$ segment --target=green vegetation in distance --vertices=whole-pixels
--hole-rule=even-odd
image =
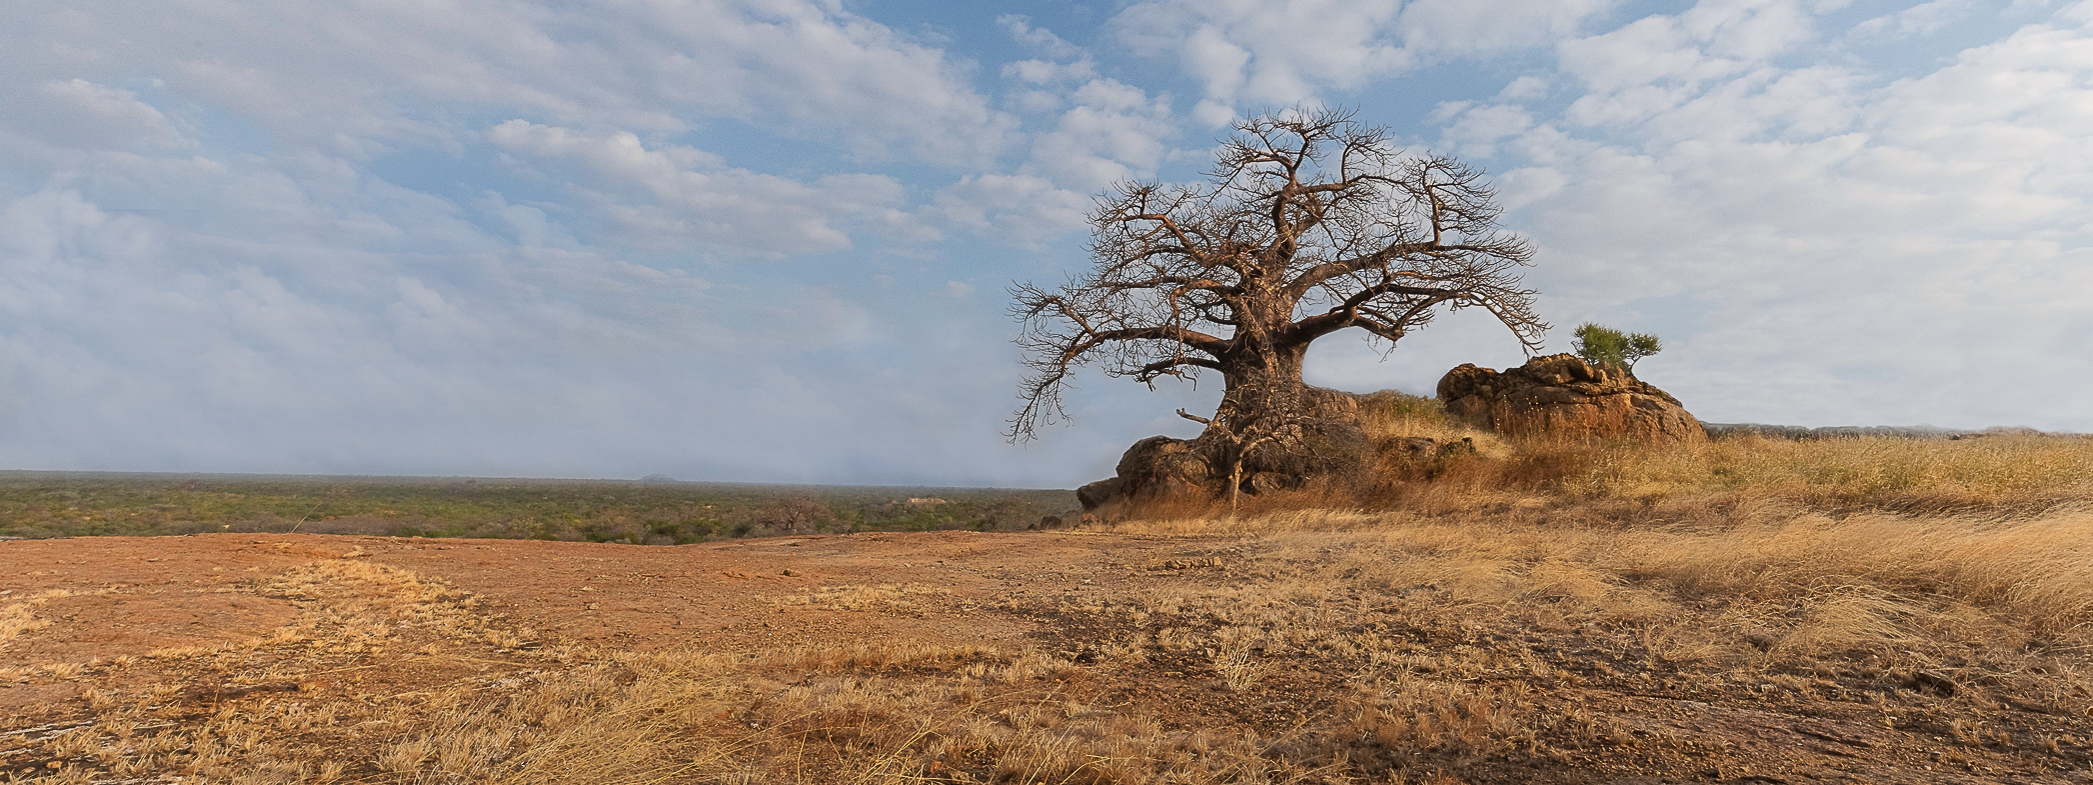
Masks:
[[[681,544],[739,537],[862,531],[1005,530],[1029,528],[1046,518],[1073,515],[1077,505],[1070,490],[755,485],[699,483],[519,479],[27,472],[0,472],[0,536],[35,538],[104,535],[172,535],[205,532],[291,532],[404,536],[569,540],[647,544]]]
[[[1587,321],[1575,330],[1574,349],[1579,356],[1593,364],[1608,364],[1632,370],[1637,361],[1660,352],[1662,348],[1658,338],[1651,334],[1638,333],[1628,334]]]

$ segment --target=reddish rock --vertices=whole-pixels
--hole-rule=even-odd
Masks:
[[[1703,426],[1672,395],[1636,378],[1626,369],[1604,365],[1595,366],[1571,354],[1557,354],[1530,359],[1524,366],[1500,372],[1467,363],[1451,370],[1440,380],[1437,391],[1449,415],[1473,425],[1515,438],[1628,439],[1677,443],[1707,440]]]
[[[1210,485],[1215,481],[1210,466],[1209,457],[1196,440],[1183,440],[1162,436],[1156,436],[1139,441],[1129,448],[1117,465],[1117,477],[1121,482],[1120,493],[1127,498],[1137,501],[1186,496],[1211,496]]]

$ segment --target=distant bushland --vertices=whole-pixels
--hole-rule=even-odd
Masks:
[[[106,535],[170,535],[206,532],[292,532],[405,536],[567,540],[645,544],[682,544],[740,537],[861,531],[1020,530],[1068,513],[1076,505],[1070,492],[1049,490],[767,485],[514,479],[0,472],[0,535],[33,538]]]

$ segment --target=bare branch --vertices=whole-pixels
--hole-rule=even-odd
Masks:
[[[1529,352],[1537,348],[1547,326],[1531,311],[1536,292],[1521,285],[1520,272],[1535,256],[1531,244],[1500,229],[1497,199],[1481,173],[1445,156],[1406,156],[1388,141],[1386,130],[1357,122],[1346,109],[1302,108],[1245,119],[1221,146],[1204,182],[1195,184],[1125,183],[1100,197],[1092,214],[1091,269],[1051,291],[1024,284],[1012,290],[1028,374],[1010,436],[1029,439],[1039,425],[1065,417],[1058,400],[1074,368],[1086,365],[1143,382],[1218,370],[1234,396],[1247,382],[1299,386],[1299,364],[1310,341],[1352,326],[1391,346],[1441,312],[1480,306],[1506,325]]]

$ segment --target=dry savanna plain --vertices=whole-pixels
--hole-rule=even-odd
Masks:
[[[1672,449],[1499,443],[1355,496],[1252,497],[1242,510],[1150,509],[1030,531],[1033,501],[981,500],[965,515],[924,512],[960,501],[795,501],[791,510],[713,515],[669,486],[590,486],[596,506],[579,518],[545,491],[541,517],[422,513],[348,483],[279,491],[278,512],[186,512],[169,494],[240,496],[235,491],[136,479],[120,494],[81,480],[17,479],[8,516],[41,534],[0,546],[0,777],[48,783],[1813,783],[2093,783],[2093,440],[2006,435],[1954,441],[1733,439]],[[50,537],[89,522],[157,517],[188,535]]]

